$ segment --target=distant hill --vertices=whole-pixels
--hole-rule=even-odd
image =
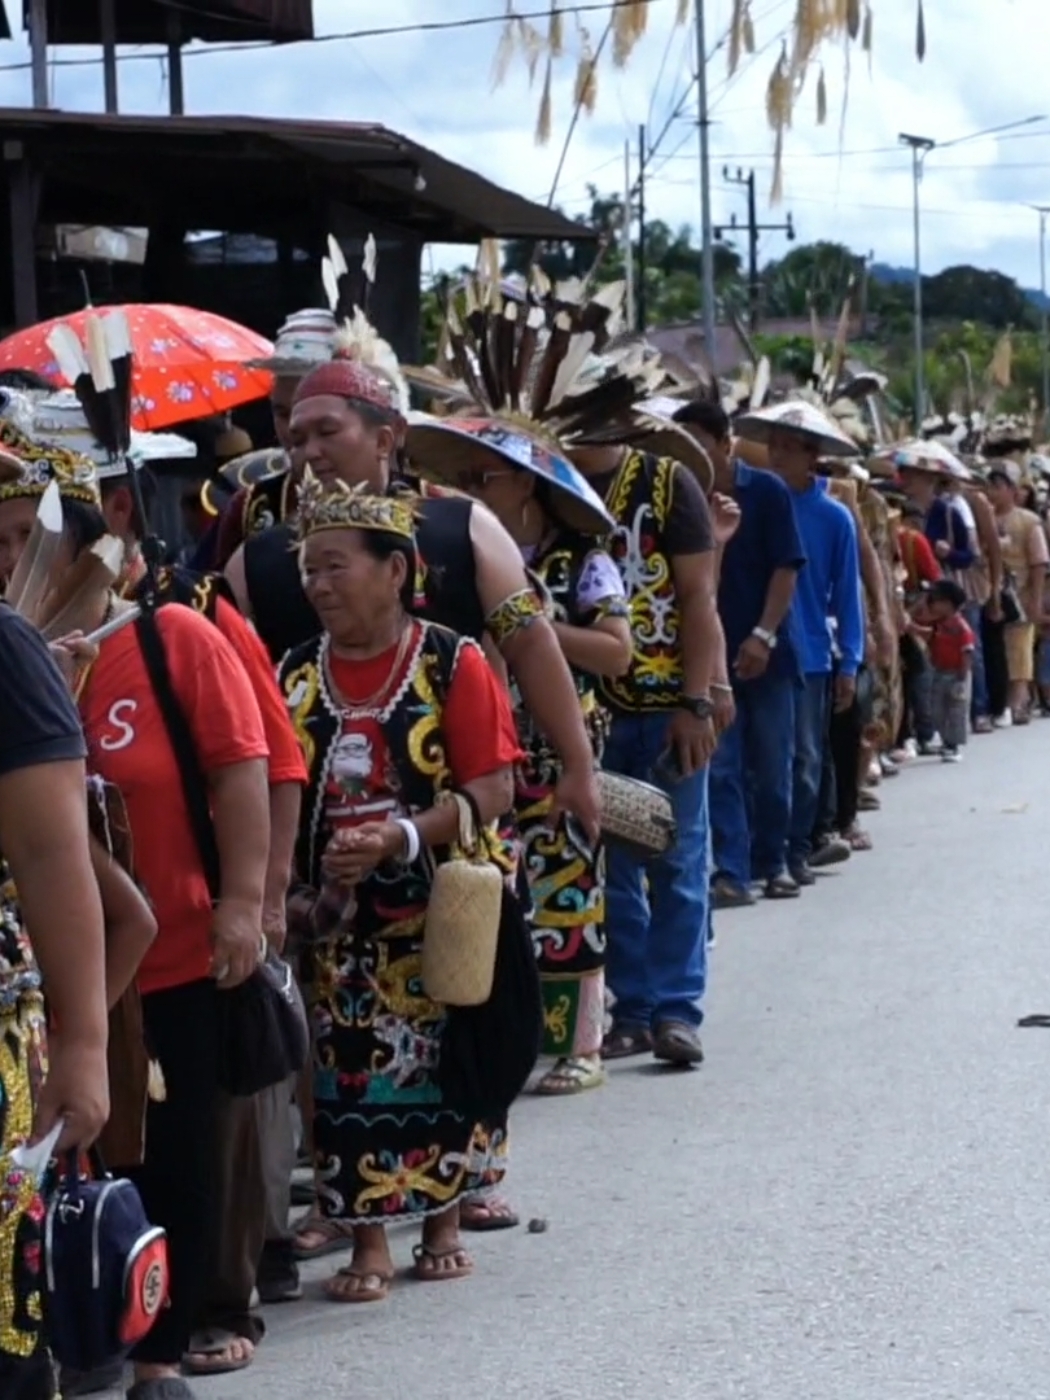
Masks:
[[[869,273],[874,280],[886,284],[912,283],[914,271],[910,268],[873,262]],[[1050,310],[1050,296],[1045,297],[1038,289],[1023,289],[1026,297],[1034,306],[1041,310],[1046,309]]]

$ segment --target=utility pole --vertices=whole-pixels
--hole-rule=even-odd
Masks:
[[[629,140],[624,143],[624,187],[622,237],[622,254],[624,262],[626,286],[626,316],[628,326],[635,327],[634,261],[632,237],[633,209],[633,193],[631,183],[631,148]]]
[[[638,187],[639,209],[638,255],[636,288],[637,320],[637,331],[645,333],[647,321],[646,272],[646,212],[645,189],[646,153],[646,129],[643,123],[639,128],[639,168]]]
[[[914,249],[914,306],[913,310],[915,342],[915,426],[917,431],[921,429],[924,413],[925,388],[923,355],[924,351],[920,229],[920,187],[924,157],[935,147],[936,142],[928,138],[901,133],[898,138],[901,143],[910,147],[912,154]]]
[[[705,348],[713,364],[717,366],[715,334],[716,316],[713,235],[710,178],[709,119],[704,5],[706,0],[695,0],[700,182],[702,261],[703,325]]]
[[[758,262],[759,234],[763,232],[784,232],[790,242],[796,237],[791,213],[787,214],[785,224],[762,224],[757,223],[756,190],[756,176],[753,170],[746,175],[740,168],[733,174],[724,166],[723,176],[727,183],[745,187],[747,192],[748,212],[749,271],[748,276],[749,310],[749,328],[752,333],[757,332],[760,313],[761,285]],[[736,215],[732,214],[728,227],[716,227],[713,231],[715,239],[722,239],[727,229],[738,229]]]
[[[1050,420],[1050,318],[1047,305],[1047,273],[1046,250],[1047,218],[1050,213],[1050,206],[1033,206],[1039,217],[1040,275],[1041,305],[1041,350],[1042,372],[1042,409],[1045,435],[1047,425]]]

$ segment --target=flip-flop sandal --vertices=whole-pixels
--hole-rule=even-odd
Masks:
[[[323,1289],[325,1298],[331,1302],[339,1304],[353,1304],[379,1302],[385,1301],[389,1295],[393,1275],[375,1270],[361,1270],[351,1264],[339,1269],[333,1277],[326,1282]],[[343,1279],[356,1279],[363,1285],[375,1281],[372,1286],[346,1290],[340,1288],[338,1282]]]
[[[874,793],[867,789],[862,788],[858,794],[857,806],[860,811],[872,812],[881,810],[881,801]]]
[[[585,1057],[574,1056],[561,1059],[548,1071],[544,1074],[535,1087],[534,1092],[541,1096],[570,1096],[598,1087],[606,1083],[606,1075],[600,1063]]]
[[[520,1217],[505,1200],[499,1197],[461,1202],[460,1209],[460,1229],[474,1233],[484,1233],[516,1228],[520,1222]]]
[[[416,1280],[422,1282],[432,1282],[453,1281],[470,1276],[474,1270],[474,1266],[461,1245],[437,1249],[425,1244],[417,1244],[413,1250],[414,1262],[412,1272]],[[466,1262],[448,1269],[426,1267],[424,1261],[435,1263],[448,1259],[452,1259],[461,1255]]]
[[[873,840],[869,832],[858,826],[853,826],[843,833],[843,837],[849,844],[852,852],[865,852],[873,849]]]
[[[603,1060],[613,1060],[627,1058],[648,1053],[652,1050],[653,1043],[652,1034],[648,1028],[640,1026],[622,1026],[613,1028],[605,1037],[601,1051]]]
[[[186,1374],[196,1377],[202,1377],[231,1374],[248,1368],[254,1360],[255,1346],[251,1340],[224,1329],[210,1329],[194,1334],[182,1358],[181,1367]],[[247,1355],[236,1359],[226,1356],[237,1343],[249,1349]]]
[[[300,1261],[319,1259],[338,1252],[344,1252],[352,1247],[353,1243],[352,1227],[343,1221],[320,1217],[309,1217],[297,1225],[293,1238],[292,1248],[294,1257]],[[319,1235],[323,1237],[323,1243],[308,1247],[300,1245],[299,1240],[306,1235]]]

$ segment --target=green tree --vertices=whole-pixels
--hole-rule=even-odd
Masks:
[[[1031,327],[1037,323],[1036,312],[1016,282],[1000,272],[983,270],[969,265],[950,267],[933,276],[922,278],[924,313],[932,319],[967,320],[1001,328],[1006,326]]]
[[[819,241],[796,247],[783,258],[767,264],[761,275],[766,316],[795,318],[808,315],[812,303],[821,319],[825,319],[838,315],[852,280],[858,283],[863,273],[864,259],[844,245],[835,242]]]

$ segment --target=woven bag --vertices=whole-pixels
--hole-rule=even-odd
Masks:
[[[653,785],[615,773],[602,770],[597,774],[601,830],[607,841],[615,842],[642,859],[666,854],[675,844],[677,832],[671,800],[664,790]]]
[[[440,800],[456,802],[459,814],[459,837],[448,860],[436,867],[426,913],[422,954],[422,980],[426,995],[439,1004],[461,1007],[485,1005],[492,992],[503,896],[503,878],[499,869],[487,859],[475,808],[466,796],[456,793],[444,795]]]

